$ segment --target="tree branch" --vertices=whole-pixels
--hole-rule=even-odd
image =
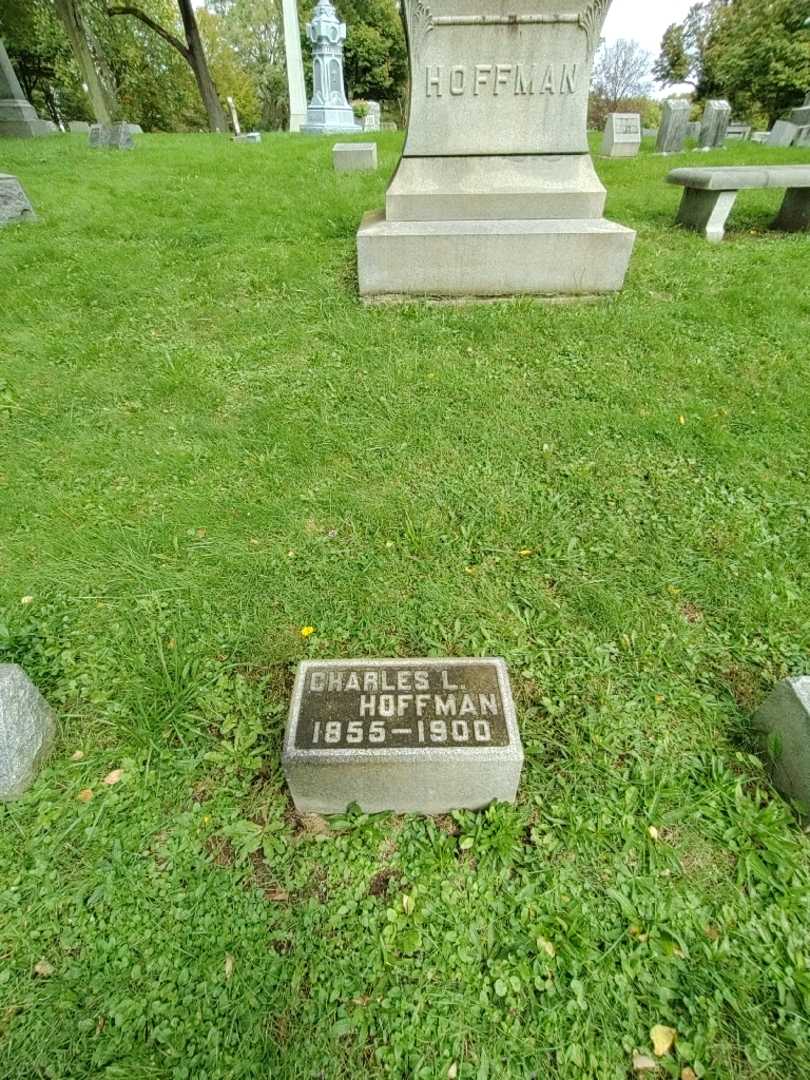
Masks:
[[[138,8],[133,6],[116,6],[106,8],[108,16],[123,15],[130,15],[138,19],[169,43],[191,64],[192,59],[191,51],[176,37]]]

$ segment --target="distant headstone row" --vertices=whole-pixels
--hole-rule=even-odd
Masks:
[[[776,122],[767,140],[769,146],[780,147],[798,146],[803,147],[810,146],[810,92],[805,99],[804,105],[792,111],[788,120],[780,120]]]

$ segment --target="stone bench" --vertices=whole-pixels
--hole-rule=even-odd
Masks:
[[[724,238],[726,221],[740,189],[786,188],[786,195],[773,227],[792,232],[810,230],[810,165],[788,165],[784,166],[748,166],[684,168],[673,170],[667,177],[667,183],[683,186],[685,190],[676,222],[687,228],[702,232],[710,242],[720,242]]]

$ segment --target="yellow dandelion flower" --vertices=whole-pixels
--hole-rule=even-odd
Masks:
[[[315,633],[315,627],[311,626],[305,626],[300,629],[300,636],[305,639],[309,637]]]

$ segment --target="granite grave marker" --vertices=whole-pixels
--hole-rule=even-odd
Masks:
[[[731,115],[731,106],[726,100],[709,100],[706,104],[698,140],[698,149],[707,151],[724,147],[727,132]]]
[[[7,174],[0,173],[0,225],[10,222],[14,222],[28,219],[32,221],[35,217],[34,210],[17,177]]]
[[[642,135],[641,126],[641,118],[639,114],[625,113],[612,113],[608,115],[600,154],[605,157],[617,158],[637,157],[640,151]]]
[[[346,37],[346,25],[339,18],[331,0],[319,0],[306,31],[313,48],[313,95],[307,110],[306,123],[300,128],[304,132],[318,134],[347,133],[361,133],[363,128],[357,122],[345,93],[343,59],[343,43]]]
[[[669,99],[663,103],[661,124],[659,130],[656,145],[656,152],[660,154],[679,153],[683,151],[688,132],[689,120],[691,109],[690,103],[683,99]]]
[[[303,813],[336,813],[356,802],[366,812],[388,811],[438,814],[457,809],[480,809],[495,801],[515,801],[524,757],[506,667],[502,659],[451,659],[305,661],[298,667],[281,760],[296,808]]]
[[[0,801],[9,801],[20,797],[31,784],[40,765],[49,752],[55,732],[55,719],[52,710],[21,667],[13,664],[0,664]]]

